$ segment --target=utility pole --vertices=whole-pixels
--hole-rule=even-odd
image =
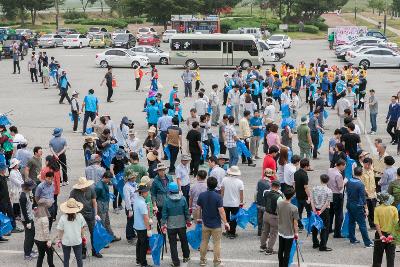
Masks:
[[[56,26],[56,30],[58,33],[59,25],[59,0],[55,0],[55,5],[56,15],[55,20]]]
[[[357,0],[355,0],[354,13],[355,24],[357,25]]]
[[[385,0],[385,4],[384,15],[384,34],[386,35],[387,18],[387,0]]]

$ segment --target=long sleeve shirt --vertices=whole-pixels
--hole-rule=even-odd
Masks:
[[[397,121],[400,116],[400,104],[398,103],[394,103],[396,104],[390,104],[389,107],[388,112],[386,117],[386,121],[387,120],[391,122],[397,122]]]
[[[239,122],[239,138],[243,139],[247,138],[251,136],[251,131],[250,127],[249,122],[246,118],[242,118]]]
[[[348,195],[347,201],[347,205],[365,206],[366,202],[366,194],[365,187],[361,180],[356,178],[350,178],[348,182],[346,187],[347,197]]]
[[[22,216],[22,221],[29,223],[34,219],[32,207],[32,201],[30,195],[29,197],[29,193],[23,192],[20,194],[20,198],[19,200]]]
[[[363,168],[363,173],[360,179],[363,183],[365,186],[365,190],[367,194],[367,198],[369,199],[373,199],[376,198],[376,187],[374,174],[374,170],[372,168],[368,170],[364,169]]]
[[[327,174],[329,176],[328,187],[329,188],[331,189],[333,194],[339,194],[343,193],[344,185],[344,180],[342,175],[338,169],[336,168],[329,168]]]

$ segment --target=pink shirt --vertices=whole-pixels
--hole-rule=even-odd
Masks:
[[[270,132],[267,136],[267,138],[266,136],[268,146],[270,147],[274,145],[278,147],[279,149],[280,147],[280,138],[278,134],[273,132]]]

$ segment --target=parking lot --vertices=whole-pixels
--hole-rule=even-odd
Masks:
[[[72,126],[68,116],[70,106],[58,104],[58,91],[54,87],[45,91],[41,84],[31,83],[27,67],[27,60],[21,62],[21,75],[12,75],[12,60],[8,59],[0,61],[0,79],[2,83],[0,90],[0,113],[13,110],[10,117],[23,135],[27,138],[30,147],[37,145],[43,146],[46,155],[53,127],[62,127],[68,143],[67,160],[71,170],[69,174],[71,181],[70,185],[62,188],[59,203],[66,199],[73,184],[84,172],[84,166],[82,146],[83,140],[82,135],[72,133]],[[66,70],[73,90],[80,92],[81,101],[89,88],[93,88],[100,101],[100,114],[109,114],[117,125],[124,114],[133,120],[140,139],[144,141],[147,125],[142,110],[146,92],[135,92],[134,74],[132,68],[115,68],[113,72],[117,81],[117,87],[114,92],[113,103],[106,103],[107,88],[99,86],[106,70],[95,66],[95,55],[104,49],[75,49],[54,48],[46,50],[49,57],[54,56],[60,63],[62,68]],[[320,252],[312,249],[311,237],[302,232],[300,237],[304,262],[301,266],[318,266],[325,267],[348,266],[370,266],[372,261],[372,249],[366,249],[361,245],[351,246],[347,240],[329,239],[328,246],[333,248],[332,252]],[[266,256],[258,251],[259,241],[256,230],[249,228],[238,232],[239,237],[233,241],[224,238],[222,246],[222,257],[227,266],[277,266],[277,255]],[[397,93],[399,84],[399,69],[369,69],[367,79],[367,89],[375,89],[379,101],[378,130],[377,136],[386,142],[390,141],[386,131],[385,118],[390,96]],[[110,248],[102,251],[104,259],[90,258],[85,261],[85,266],[109,266],[114,263],[120,266],[132,266],[134,262],[135,248],[127,244],[125,238],[125,215],[112,214],[111,219],[113,230],[124,239],[120,242],[113,243]],[[336,64],[341,66],[345,62],[339,62],[332,51],[329,51],[327,41],[294,41],[284,60],[296,66],[302,59],[308,64],[318,58],[326,59],[329,65]],[[183,86],[180,77],[183,66],[159,65],[159,87],[165,101],[172,84],[177,83],[180,87],[179,96],[184,109],[183,113],[186,118],[195,99],[184,99],[182,90]],[[0,263],[9,266],[35,266],[36,262],[24,262],[22,250],[23,234],[14,234],[8,243],[0,243]],[[320,159],[312,162],[312,167],[316,170],[309,175],[312,184],[318,184],[320,174],[325,172],[329,166],[328,159],[327,139],[340,123],[332,110],[330,114],[327,124],[329,129],[325,135],[326,139],[320,151]],[[242,170],[245,189],[246,206],[250,205],[253,199],[257,181],[260,177],[262,161],[258,159],[256,168],[239,165]],[[208,94],[211,89],[211,85],[215,83],[223,86],[223,74],[232,72],[233,68],[200,67],[201,79]],[[374,154],[373,137],[362,135],[363,148]],[[365,127],[369,132],[369,116],[360,111],[358,122],[363,132]],[[186,266],[198,266],[199,252],[191,250],[192,261]],[[150,86],[149,75],[145,75],[141,87],[147,90]],[[388,154],[396,155],[394,146],[388,145]],[[171,263],[168,252],[161,266]],[[294,153],[298,152],[297,140],[295,136],[293,141]],[[306,114],[308,106],[304,105],[301,110],[300,115]],[[396,266],[400,266],[400,256],[397,252]],[[55,257],[55,266],[61,266],[61,262]],[[161,44],[161,49],[168,49],[166,44]],[[183,126],[184,134],[187,126]],[[370,238],[374,233],[370,231]]]

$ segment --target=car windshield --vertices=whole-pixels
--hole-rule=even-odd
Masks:
[[[68,35],[64,38],[77,38],[80,36],[76,34],[70,34],[72,35]]]
[[[140,32],[149,32],[149,29],[145,28],[141,28],[137,31]]]
[[[115,39],[116,40],[124,40],[122,41],[127,40],[128,40],[128,36],[130,35],[124,34],[120,34],[116,36]]]
[[[43,35],[42,38],[52,38],[54,36],[52,35]]]
[[[101,35],[95,35],[94,37],[93,35],[93,39],[102,40],[103,38],[103,36]]]
[[[269,40],[274,41],[279,41],[283,40],[283,36],[275,35],[274,35],[270,37]]]

